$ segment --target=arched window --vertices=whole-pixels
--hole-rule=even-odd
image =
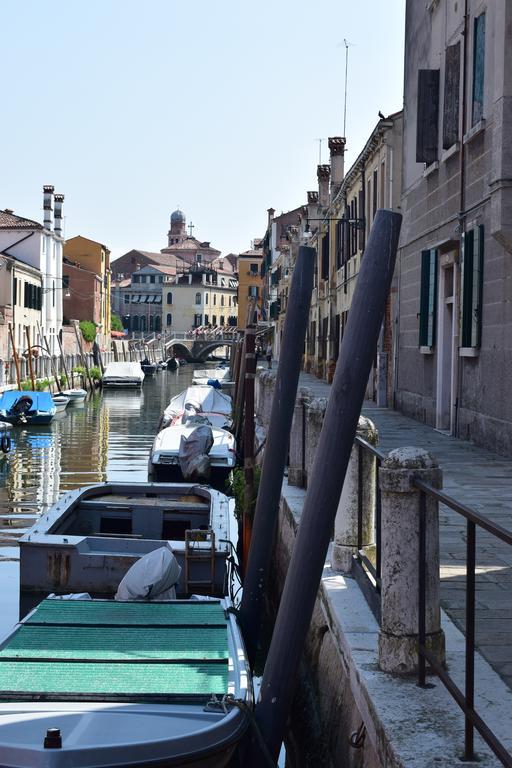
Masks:
[[[139,329],[139,317],[135,315],[134,317],[133,315],[132,322],[133,322],[132,329],[134,331],[138,331]]]
[[[139,327],[140,331],[145,332],[147,329],[146,318],[144,315],[139,317]]]
[[[173,325],[172,324],[172,314],[168,313],[167,316],[167,326]]]
[[[160,332],[161,330],[161,318],[158,314],[158,316],[155,316],[154,330],[157,332]]]
[[[201,305],[201,293],[199,292],[197,292],[195,296],[195,304],[197,305]]]
[[[221,306],[224,306],[224,295],[221,295]]]
[[[167,294],[167,304],[172,305],[172,292],[169,291]]]

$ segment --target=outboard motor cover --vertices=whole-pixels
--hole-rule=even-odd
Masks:
[[[171,546],[167,545],[146,554],[136,561],[127,572],[120,583],[114,599],[118,601],[143,600],[169,600],[176,599],[176,588],[181,572],[181,568],[174,555]]]
[[[180,466],[184,479],[193,481],[200,480],[208,480],[210,473],[210,460],[208,455],[214,443],[213,435],[211,427],[202,425],[195,428],[186,439],[182,434],[181,438],[179,452],[179,460]]]

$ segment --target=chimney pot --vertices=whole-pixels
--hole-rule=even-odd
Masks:
[[[54,229],[56,234],[60,237],[62,236],[62,206],[64,199],[64,194],[54,194],[54,204],[55,208],[54,217]]]
[[[328,140],[328,144],[330,152],[331,174],[331,201],[342,182],[344,177],[344,157],[346,141],[345,137],[330,137]]]
[[[53,205],[52,206],[53,200],[54,186],[50,185],[43,185],[43,198],[44,220],[44,228],[52,231],[52,225],[53,221],[52,217]]]
[[[329,203],[329,182],[331,170],[328,164],[317,165],[317,175],[319,188],[318,192],[319,204],[321,208],[327,207]]]

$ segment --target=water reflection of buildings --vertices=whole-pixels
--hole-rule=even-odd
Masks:
[[[60,488],[61,446],[59,441],[55,439],[55,434],[51,424],[47,427],[35,427],[13,430],[13,444],[8,459],[8,472],[6,476],[6,488],[8,497],[7,506],[13,512],[43,511],[57,500]]]
[[[109,424],[109,413],[103,406],[101,395],[97,395],[85,406],[72,408],[67,410],[68,416],[62,423],[60,430],[60,439],[63,451],[61,488],[61,492],[86,485],[105,481],[108,458]]]

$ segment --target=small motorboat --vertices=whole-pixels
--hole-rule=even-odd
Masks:
[[[51,396],[56,407],[56,411],[57,413],[65,411],[67,406],[70,402],[70,398],[62,393],[54,394]]]
[[[72,389],[63,390],[61,394],[69,398],[69,405],[79,404],[84,402],[87,396],[87,390],[80,388],[70,388]]]
[[[172,398],[163,415],[158,429],[185,423],[187,419],[194,415],[204,416],[213,427],[227,428],[231,425],[232,405],[232,398],[211,386],[196,386],[190,387]]]
[[[180,365],[180,363],[177,358],[173,357],[172,357],[167,360],[166,366],[167,365],[167,370],[173,371],[177,370],[177,369]]]
[[[226,430],[214,428],[206,424],[201,417],[197,417],[198,421],[194,423],[194,419],[189,420],[183,425],[170,426],[161,430],[156,437],[150,453],[148,468],[148,479],[160,482],[180,482],[187,479],[210,483],[212,487],[224,490],[230,474],[236,463],[236,444],[234,436]],[[197,447],[197,457],[201,461],[193,462],[194,474],[187,475],[187,466],[192,466],[191,460],[194,440],[200,431],[207,429],[211,434],[211,446],[207,448]],[[188,441],[190,449],[185,446]]]
[[[56,412],[56,407],[49,392],[29,391],[12,390],[3,393],[0,397],[0,419],[14,425],[33,425],[48,424],[53,418]]]
[[[185,596],[194,591],[217,596],[225,594],[226,559],[230,553],[229,498],[215,490],[193,484],[113,483],[109,482],[67,492],[19,539],[20,565],[20,595],[21,615],[51,592],[88,592],[97,597],[113,596],[119,583],[130,566],[142,556],[169,543],[182,570],[182,576],[177,586],[178,597]],[[195,551],[187,564],[190,547]]]
[[[251,675],[240,630],[229,600],[173,600],[162,602],[73,599],[46,599],[8,634],[0,646],[0,682],[2,705],[0,716],[0,750],[2,768],[63,768],[70,765],[85,768],[173,766],[179,768],[226,768],[231,762],[251,721],[253,700]]]
[[[218,387],[223,387],[229,383],[229,367],[220,367],[208,369],[194,370],[193,375],[193,384],[198,385],[214,385]]]
[[[140,366],[146,377],[147,376],[151,376],[155,375],[158,367],[156,362],[151,362],[148,358],[146,358],[140,362]]]
[[[113,362],[108,364],[102,378],[102,383],[103,387],[115,387],[119,388],[134,387],[141,387],[145,376],[140,364],[136,362]]]

